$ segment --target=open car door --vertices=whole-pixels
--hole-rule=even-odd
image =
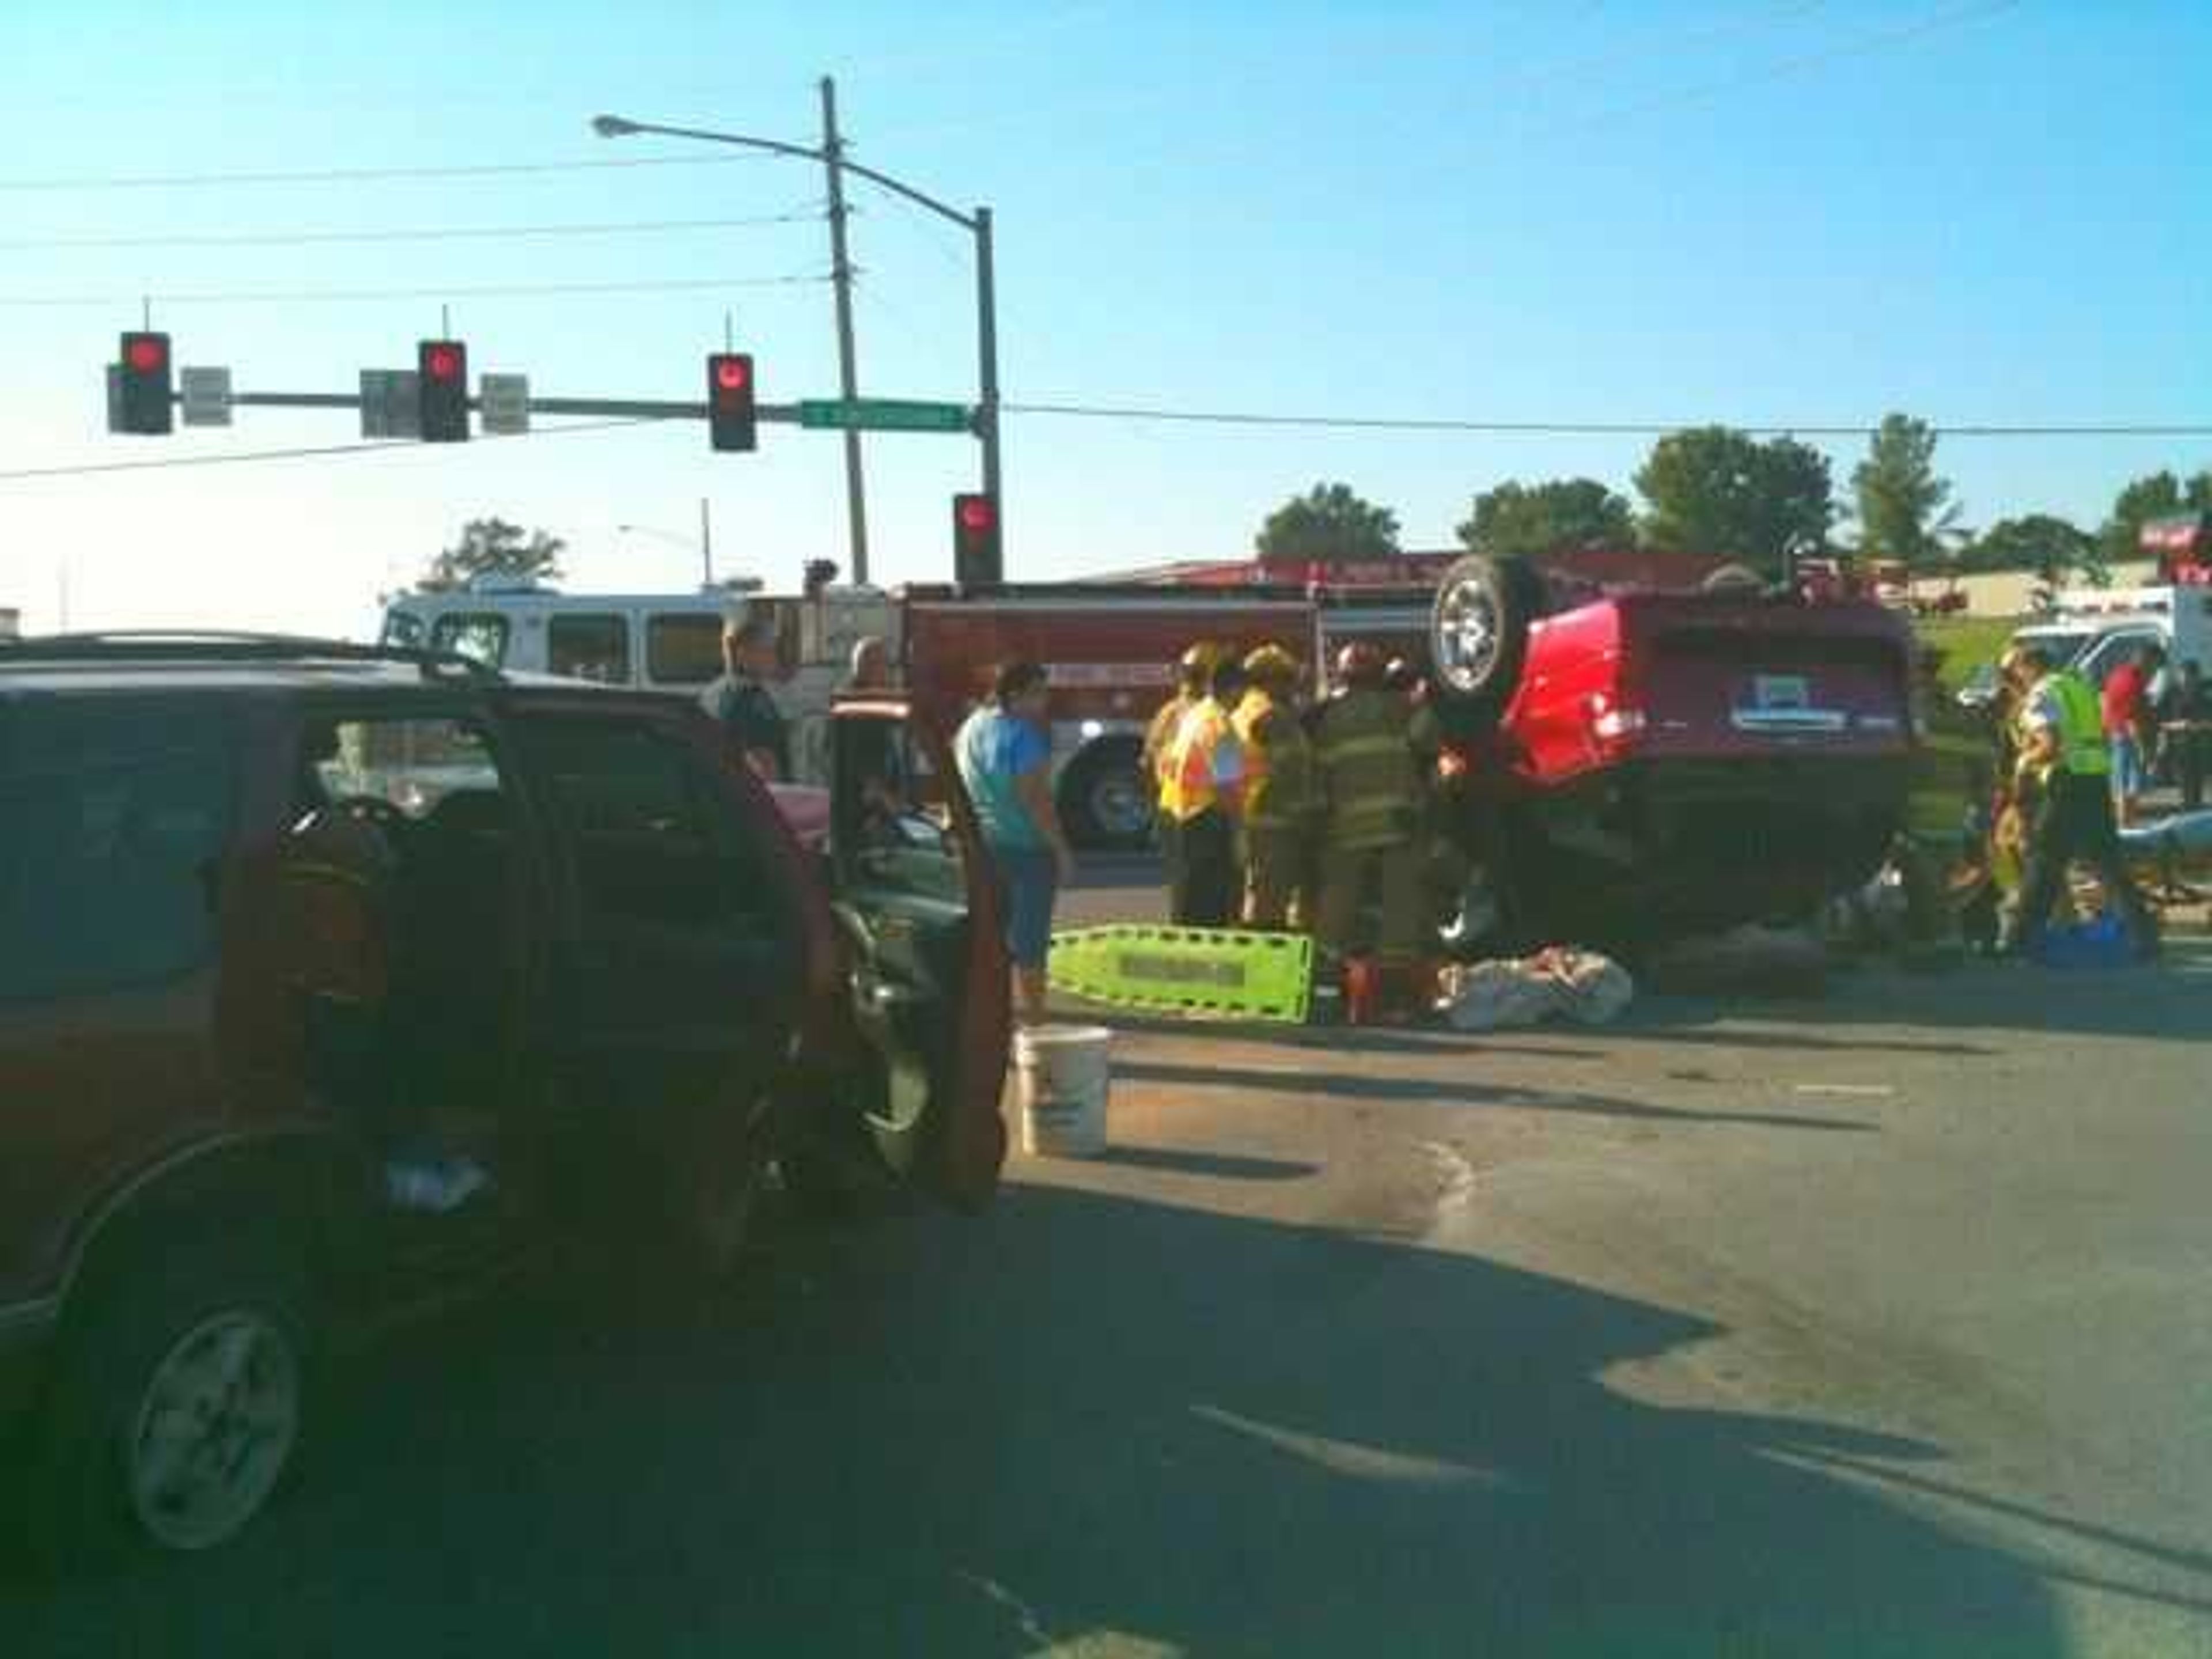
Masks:
[[[868,1134],[890,1168],[962,1208],[981,1207],[995,1192],[1007,1142],[1000,1111],[1010,1033],[1008,975],[994,876],[978,826],[945,741],[896,698],[842,702],[831,714],[833,779],[830,839],[836,916],[845,939],[854,1024],[871,1053],[861,1113]]]

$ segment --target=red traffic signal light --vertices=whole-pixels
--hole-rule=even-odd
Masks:
[[[433,442],[464,441],[469,438],[466,346],[457,340],[425,340],[418,343],[417,363],[420,434],[423,441]]]
[[[118,363],[114,369],[114,396],[111,413],[111,429],[124,433],[140,434],[167,434],[173,429],[173,370],[170,338],[165,332],[132,331],[121,335]]]
[[[972,492],[956,495],[953,499],[955,580],[962,587],[993,586],[1004,580],[999,507],[994,497],[986,493]]]
[[[707,358],[708,414],[711,447],[716,451],[752,452],[757,446],[755,368],[750,354],[726,352],[711,354]]]

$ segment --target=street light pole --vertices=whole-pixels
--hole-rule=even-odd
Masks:
[[[821,149],[753,136],[642,122],[605,112],[593,117],[590,124],[597,135],[605,138],[644,135],[727,144],[823,164],[831,170],[833,248],[837,272],[850,273],[843,253],[842,176],[848,173],[865,179],[969,233],[975,243],[979,369],[976,434],[981,445],[982,488],[999,505],[1002,538],[1004,519],[999,419],[1000,415],[992,213],[986,206],[965,213],[887,173],[844,158],[834,129],[834,94],[827,79],[823,82],[825,131],[836,149]],[[860,507],[854,511],[855,580],[865,580],[865,530]],[[840,285],[841,368],[849,332],[845,289]],[[848,471],[849,499],[859,500],[859,465],[856,459]],[[851,397],[853,380],[848,377],[845,395]]]
[[[834,80],[825,76],[820,82],[828,205],[832,255],[831,281],[833,285],[842,398],[849,402],[857,397],[856,347],[852,305],[852,270],[848,252],[847,210],[843,186],[842,144],[838,132]],[[843,433],[848,520],[848,542],[854,582],[866,586],[869,568],[861,434],[849,427]]]
[[[971,222],[976,246],[979,370],[978,434],[982,446],[982,488],[997,508],[1001,544],[1003,548],[1004,505],[1001,485],[993,216],[988,206],[976,207]]]

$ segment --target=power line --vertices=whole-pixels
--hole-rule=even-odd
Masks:
[[[811,207],[777,214],[725,218],[298,232],[136,234],[113,237],[0,239],[0,252],[177,247],[299,246],[319,245],[477,240],[538,239],[573,236],[595,236],[767,227],[819,221],[821,210]]]
[[[817,285],[829,281],[827,273],[805,272],[782,275],[622,282],[426,286],[401,288],[180,292],[112,296],[55,295],[0,296],[0,308],[137,307],[143,300],[156,307],[347,303],[368,301],[606,295],[657,292],[713,291],[737,288]]]
[[[0,483],[147,471],[204,467],[379,453],[398,450],[422,450],[425,446],[413,439],[287,448],[0,471]],[[651,416],[578,422],[550,427],[533,427],[525,433],[482,434],[480,441],[484,441],[597,432],[659,423],[665,416]]]
[[[1750,66],[1745,70],[1698,85],[1619,104],[1541,129],[1545,131],[1572,131],[1670,107],[1700,103],[1741,88],[1800,75],[1838,61],[1902,45],[1951,27],[1980,21],[2014,8],[2021,0],[1982,0],[1978,3],[1931,12],[1905,24],[1859,35],[1823,48]]]
[[[1716,422],[1501,421],[1453,417],[1372,416],[1213,410],[1009,401],[1000,404],[1003,414],[1152,422],[1362,431],[1449,432],[1502,435],[1661,437]],[[1932,429],[1940,436],[1959,438],[2212,438],[2212,424],[2069,422],[2045,423],[1933,423]],[[1733,429],[1761,437],[1860,438],[1874,433],[1878,422],[1746,425]]]
[[[55,192],[302,184],[356,183],[434,179],[507,177],[607,170],[722,166],[763,159],[756,154],[733,153],[655,157],[629,157],[549,162],[343,168],[92,177],[0,179],[0,192]]]

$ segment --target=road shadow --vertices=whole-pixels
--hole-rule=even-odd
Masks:
[[[1540,1040],[1517,1042],[1490,1033],[1467,1033],[1438,1025],[1393,1028],[1365,1026],[1308,1026],[1271,1022],[1205,1018],[1183,1018],[1091,1004],[1066,994],[1054,994],[1052,1011],[1058,1018],[1105,1025],[1118,1032],[1203,1040],[1210,1038],[1263,1042],[1279,1047],[1378,1055],[1421,1055],[1462,1050],[1478,1045],[1483,1053],[1530,1056],[1551,1060],[1595,1061],[1606,1058],[1601,1051]],[[1540,1034],[1531,1030],[1521,1035],[1535,1039]]]
[[[1282,1182],[1308,1178],[1320,1173],[1320,1166],[1308,1162],[1165,1147],[1114,1145],[1101,1152],[1086,1156],[1085,1162],[1164,1173],[1243,1181]]]
[[[1074,1191],[1015,1188],[980,1222],[927,1216],[854,1231],[783,1231],[753,1290],[690,1332],[594,1332],[510,1309],[416,1335],[356,1380],[302,1490],[232,1551],[0,1606],[0,1650],[27,1659],[63,1653],[552,1654],[1024,1656],[1117,1634],[1165,1652],[1267,1656],[2059,1656],[2069,1644],[2036,1569],[1784,1453],[1935,1462],[1934,1449],[1804,1420],[1648,1407],[1605,1384],[1607,1368],[1714,1337],[1712,1325],[1667,1309],[1442,1251]]]
[[[1492,1107],[1561,1115],[1668,1122],[1743,1126],[1832,1133],[1875,1133],[1880,1126],[1871,1121],[1785,1113],[1698,1110],[1597,1095],[1397,1075],[1306,1070],[1295,1073],[1219,1065],[1189,1065],[1132,1057],[1115,1061],[1116,1080],[1188,1087],[1296,1091],[1352,1101],[1429,1103],[1454,1107]]]

